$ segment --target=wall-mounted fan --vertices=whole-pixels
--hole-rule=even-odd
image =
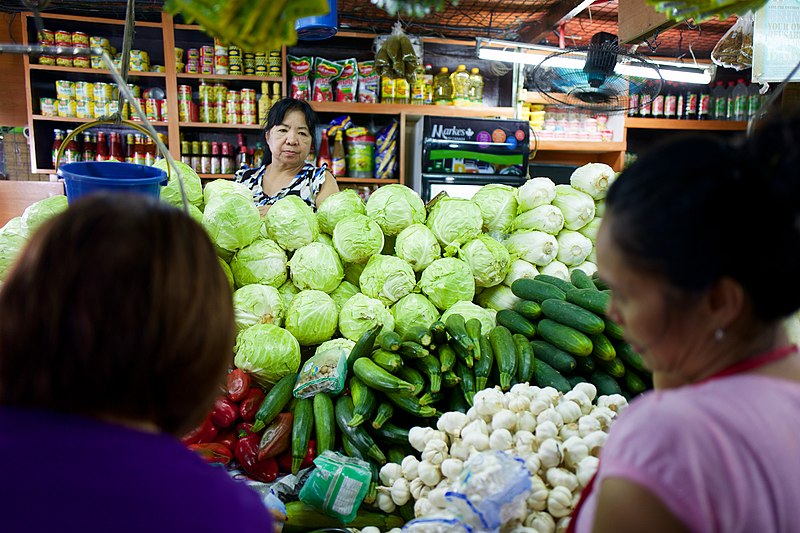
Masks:
[[[620,112],[630,107],[628,94],[640,94],[639,102],[647,94],[651,99],[661,92],[662,80],[658,67],[647,59],[620,48],[617,36],[601,31],[593,36],[588,47],[574,48],[550,54],[536,66],[531,76],[534,88],[552,103],[597,111]]]

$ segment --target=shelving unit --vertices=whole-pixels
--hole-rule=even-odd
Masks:
[[[58,73],[76,73],[84,75],[95,75],[109,77],[111,72],[106,69],[102,69],[75,67],[69,67],[34,64],[29,64],[29,70],[36,71],[44,71]],[[129,78],[147,77],[160,78],[166,78],[166,72],[155,72],[129,71]]]
[[[625,122],[626,129],[654,129],[677,130],[727,131],[744,131],[747,127],[747,121],[694,120],[658,119],[634,117],[628,117]]]
[[[35,121],[60,122],[78,124],[92,122],[98,119],[93,118],[64,117],[54,116],[56,117],[37,115],[32,115],[32,119]],[[170,122],[163,121],[150,121],[151,124],[156,127],[168,127]]]
[[[243,75],[223,75],[197,74],[177,73],[175,77],[179,80],[187,79],[190,80],[226,81],[247,81],[270,82],[282,82],[284,78],[273,76]]]

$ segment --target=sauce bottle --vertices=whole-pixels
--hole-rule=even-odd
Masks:
[[[124,157],[122,147],[122,143],[120,134],[115,132],[111,132],[110,137],[110,149],[108,159],[110,161],[120,162],[124,161]]]
[[[221,167],[220,169],[222,174],[232,174],[234,171],[234,164],[232,152],[232,145],[227,142],[223,142],[221,148]]]
[[[63,142],[64,134],[63,130],[58,129],[54,129],[54,137],[55,137],[52,148],[52,160],[53,168],[57,167],[56,166],[56,160],[58,152]]]
[[[83,161],[94,161],[96,157],[96,140],[93,134],[85,131],[83,141]]]
[[[109,157],[108,151],[108,147],[105,132],[100,131],[97,135],[96,152],[96,161],[107,161]]]
[[[257,167],[261,166],[263,161],[264,155],[264,150],[261,142],[257,142],[254,152],[253,161],[253,167]]]
[[[210,145],[208,141],[201,141],[200,172],[198,173],[209,174],[211,170],[211,160]]]
[[[332,172],[335,177],[346,176],[346,170],[345,153],[343,143],[343,135],[341,130],[337,130],[334,144]]]
[[[191,166],[191,143],[188,141],[181,141],[181,162],[190,166]]]
[[[76,138],[72,137],[67,143],[66,148],[64,152],[64,162],[67,163],[80,162],[82,159],[82,155],[78,145],[78,142]],[[73,130],[67,130],[67,138],[72,134]]]
[[[145,158],[145,149],[142,138],[141,134],[136,134],[130,136],[134,138],[129,141],[129,143],[132,147],[133,151],[133,162],[140,165],[144,164]]]
[[[130,133],[126,135],[125,158],[125,162],[141,164],[141,162],[136,161],[134,152],[135,148],[135,139],[134,134]],[[136,137],[140,137],[138,134]]]
[[[200,141],[191,141],[191,161],[190,165],[195,172],[199,172],[200,166]]]
[[[145,158],[144,164],[150,166],[154,164],[156,160],[156,155],[157,151],[155,143],[151,138],[147,137],[145,139],[145,148],[144,152]]]
[[[322,133],[321,142],[319,153],[317,160],[317,167],[322,167],[324,163],[330,170],[333,166],[333,164],[329,148],[329,144],[327,132],[323,131]]]

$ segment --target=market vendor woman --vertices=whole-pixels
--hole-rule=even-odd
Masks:
[[[338,191],[338,185],[326,165],[319,167],[306,163],[306,159],[315,147],[315,129],[318,122],[315,113],[307,102],[290,98],[283,98],[271,107],[264,130],[267,146],[262,164],[259,168],[242,170],[236,173],[235,180],[248,186],[252,191],[254,200],[264,214],[269,206],[288,195],[298,196],[313,208],[318,207],[326,197]]]

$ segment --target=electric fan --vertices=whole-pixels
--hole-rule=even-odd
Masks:
[[[660,93],[663,81],[657,66],[644,57],[629,52],[619,47],[617,36],[604,32],[593,35],[589,46],[570,49],[551,54],[536,66],[531,76],[533,86],[546,99],[560,105],[597,111],[622,112],[635,105],[636,101],[650,100]],[[639,94],[639,99],[629,98],[629,94]]]

